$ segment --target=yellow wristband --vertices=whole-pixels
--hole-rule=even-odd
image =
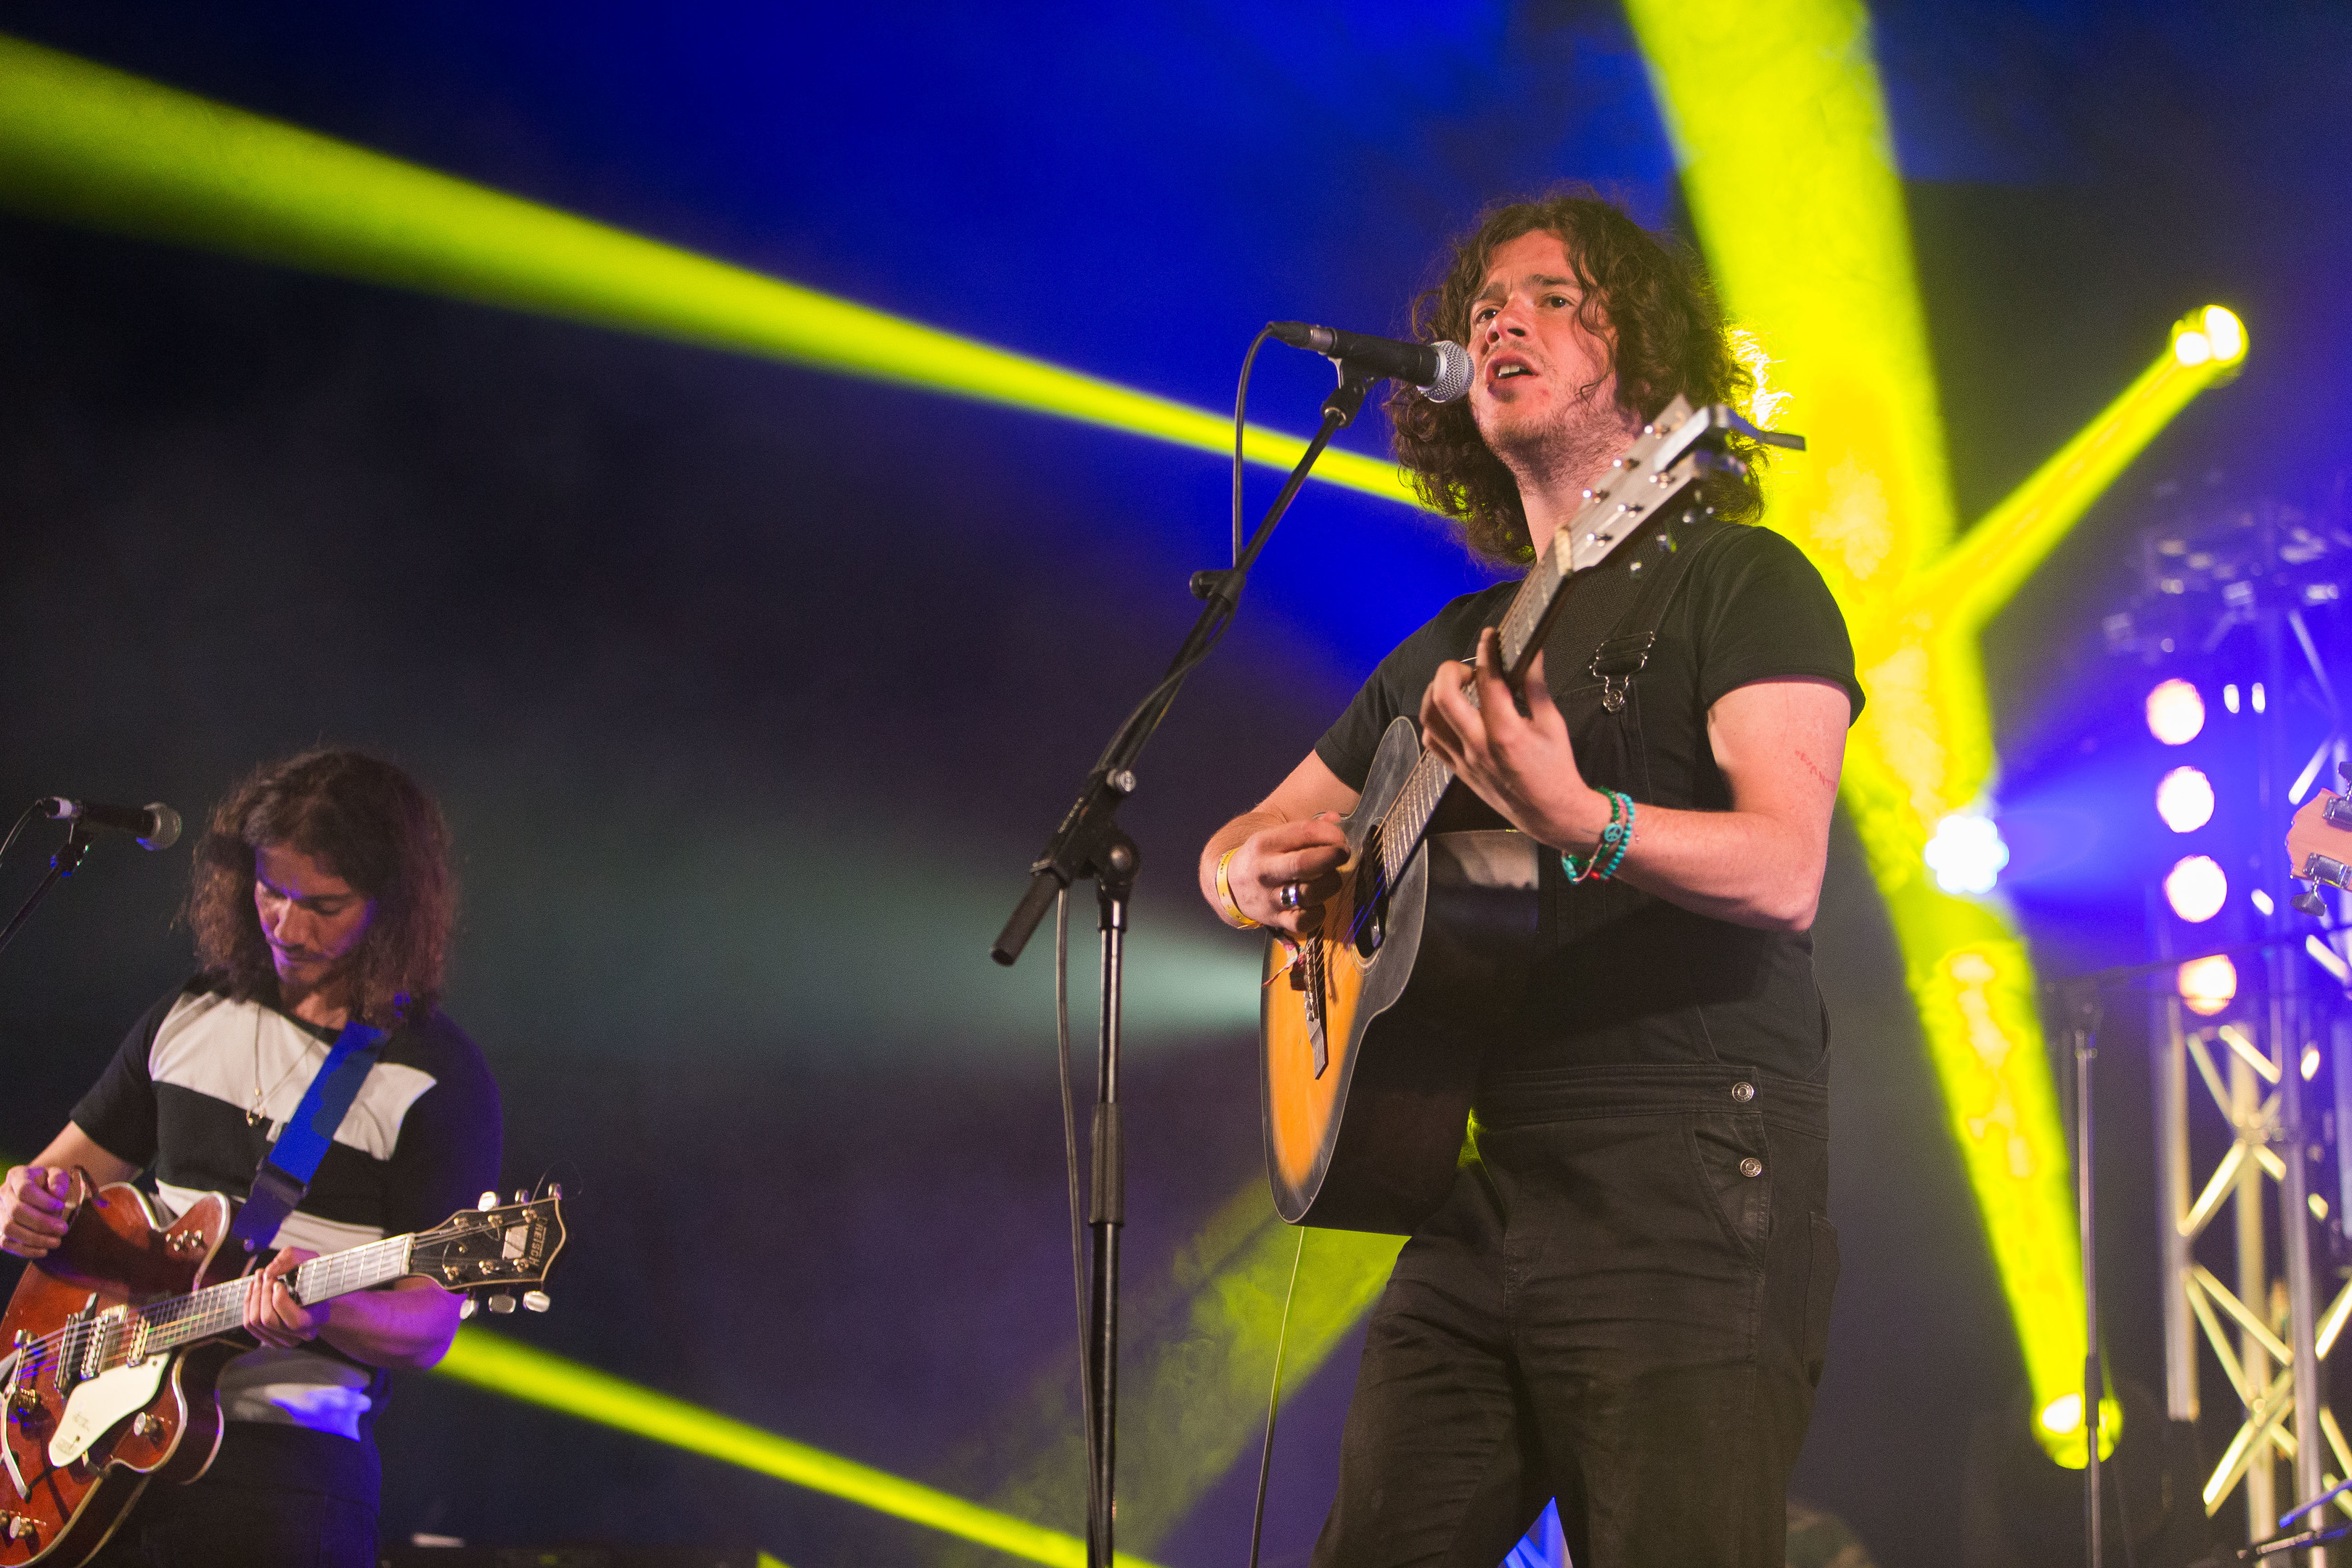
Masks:
[[[1225,913],[1239,929],[1257,929],[1264,923],[1249,917],[1240,910],[1232,893],[1229,883],[1229,862],[1241,846],[1237,845],[1226,850],[1218,862],[1215,879],[1216,888]]]

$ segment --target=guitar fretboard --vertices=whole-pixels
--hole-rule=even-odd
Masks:
[[[1436,808],[1455,775],[1433,752],[1423,751],[1377,828],[1382,887],[1394,887],[1425,834]],[[1507,672],[1520,673],[1556,597],[1573,572],[1558,566],[1561,542],[1570,532],[1562,529],[1521,583],[1498,626],[1502,666]]]
[[[184,1296],[149,1304],[136,1310],[123,1349],[127,1354],[150,1355],[233,1330],[241,1324],[247,1281],[241,1277]],[[309,1306],[398,1278],[408,1271],[409,1236],[400,1236],[309,1261],[292,1271],[291,1280],[296,1297]]]

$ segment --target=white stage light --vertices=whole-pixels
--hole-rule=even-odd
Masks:
[[[2158,784],[2156,795],[2157,812],[2174,833],[2189,833],[2204,826],[2211,819],[2215,809],[2215,796],[2209,777],[2199,768],[2185,765],[2169,771]]]
[[[2204,702],[2197,688],[2187,680],[2176,678],[2162,681],[2148,693],[2146,704],[2147,721],[2153,736],[2166,745],[2181,745],[2196,738],[2203,727],[2206,714]]]
[[[2228,896],[2228,880],[2221,866],[2209,856],[2196,855],[2180,858],[2167,876],[2163,884],[2168,901],[2179,919],[2194,923],[2212,919],[2221,909]]]
[[[1940,889],[1948,893],[1974,896],[1991,892],[2011,855],[1991,818],[1971,813],[1957,813],[1941,819],[1923,855]]]

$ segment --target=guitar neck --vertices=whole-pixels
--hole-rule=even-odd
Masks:
[[[1525,676],[1571,574],[1556,536],[1517,590],[1498,628],[1502,665],[1514,687]],[[1433,752],[1424,750],[1378,826],[1382,875],[1386,884],[1393,887],[1425,835],[1438,805],[1456,775]]]
[[[241,1325],[247,1281],[242,1277],[181,1297],[149,1304],[139,1310],[139,1321],[144,1331],[142,1354],[165,1351],[233,1330]],[[310,1307],[408,1274],[411,1237],[402,1235],[311,1260],[293,1270],[290,1282],[297,1299]]]

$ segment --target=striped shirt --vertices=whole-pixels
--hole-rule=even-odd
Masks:
[[[208,1191],[243,1199],[260,1160],[303,1097],[336,1036],[258,1002],[236,1000],[203,975],[152,1007],[132,1029],[98,1082],[71,1112],[73,1122],[109,1152],[142,1166],[161,1208],[175,1216]],[[285,1221],[275,1244],[328,1254],[435,1226],[497,1184],[502,1134],[497,1089],[476,1046],[438,1012],[394,1030],[339,1126],[301,1203]],[[228,1363],[217,1385],[226,1419],[286,1424],[365,1440],[384,1398],[386,1375],[317,1341],[299,1350],[257,1349]]]

